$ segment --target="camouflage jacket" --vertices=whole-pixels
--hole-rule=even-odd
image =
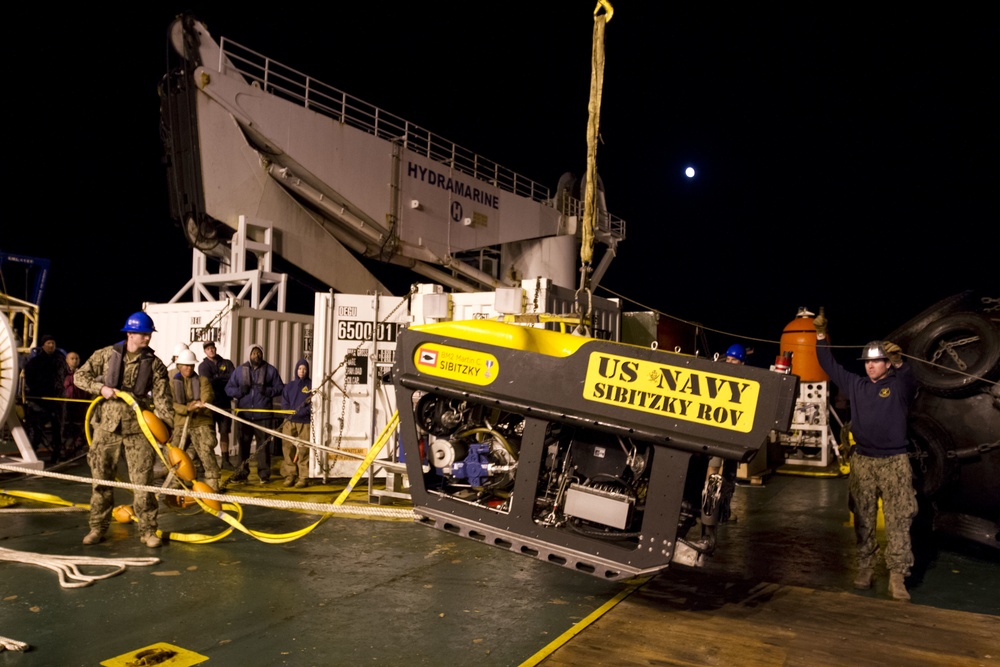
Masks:
[[[198,383],[199,392],[198,399],[207,404],[214,404],[214,392],[210,381],[206,378],[195,374],[186,381],[178,371],[171,380],[171,384],[176,427],[182,429],[185,417],[189,418],[189,427],[204,425],[210,426],[214,424],[213,413],[207,408],[197,408],[193,410],[188,410],[187,403],[195,399],[193,389],[193,383]],[[183,392],[184,403],[178,402],[178,390]]]
[[[139,375],[141,357],[151,358],[151,389],[149,394],[134,396],[141,409],[151,409],[169,427],[173,428],[174,410],[166,367],[148,347],[138,357],[130,362],[126,356],[123,360],[120,386],[115,388],[131,393]],[[95,408],[91,424],[96,428],[111,432],[120,432],[123,436],[142,432],[132,407],[121,399],[101,400]],[[115,346],[109,346],[98,350],[74,373],[74,383],[78,388],[98,396],[109,374],[110,361],[116,357]]]

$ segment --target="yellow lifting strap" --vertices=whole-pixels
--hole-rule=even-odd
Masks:
[[[212,506],[212,501],[206,502],[195,496],[191,496],[202,510],[220,519],[230,526],[217,534],[213,535],[157,531],[158,534],[173,541],[200,544],[215,542],[225,538],[235,529],[265,543],[278,544],[295,540],[307,534],[330,518],[331,514],[325,514],[309,526],[283,534],[272,534],[251,530],[242,524],[243,510],[239,504],[227,502],[221,505],[221,510]],[[150,423],[156,424],[155,414],[144,412],[132,396],[126,392],[116,391],[116,397],[126,402],[135,412],[141,429],[158,457],[168,470],[173,469],[172,463],[166,460],[161,449],[157,444],[160,440],[150,427]],[[88,424],[94,407],[103,397],[95,398],[87,415]],[[87,437],[89,443],[91,439],[88,427]],[[187,487],[184,480],[180,480],[182,486]],[[227,512],[234,512],[236,516],[232,516]]]
[[[169,532],[158,530],[157,534],[172,541],[193,544],[206,544],[222,540],[236,530],[265,543],[278,544],[289,542],[303,537],[332,517],[333,513],[326,513],[310,525],[286,533],[274,534],[249,529],[243,523],[243,509],[240,504],[233,502],[204,501],[196,496],[190,496],[201,509],[224,522],[228,527],[216,534]],[[160,445],[165,445],[168,433],[163,425],[153,413],[144,411],[135,399],[126,392],[118,391],[115,396],[127,403],[135,412],[142,432],[168,470],[173,470],[176,465],[164,457]],[[397,410],[392,416],[353,477],[333,505],[342,505],[357,483],[395,432],[399,424],[399,415]],[[86,509],[89,505],[69,502],[49,494],[0,490],[5,495],[38,501]],[[104,398],[99,396],[92,400],[86,419],[88,426],[86,432],[88,443],[92,440],[89,425],[90,419],[95,407]],[[187,490],[186,481],[178,475],[177,480]],[[137,517],[132,513],[128,520],[138,522]],[[190,482],[196,486],[200,482]]]
[[[368,454],[360,465],[345,488],[335,501],[333,505],[342,505],[363,475],[373,463],[380,452],[396,430],[399,424],[399,414],[397,409],[393,414],[383,429],[378,438],[371,448]]]
[[[586,290],[589,286],[589,268],[593,258],[594,232],[597,213],[597,176],[596,155],[599,136],[600,110],[603,85],[605,57],[604,48],[605,27],[613,14],[613,8],[607,0],[599,0],[594,12],[594,22],[590,95],[588,107],[589,112],[587,132],[587,161],[582,232],[581,258],[582,264],[580,288]]]

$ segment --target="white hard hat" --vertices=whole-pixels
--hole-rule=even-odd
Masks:
[[[188,345],[184,343],[177,343],[173,350],[173,356],[178,357],[184,352],[189,350]]]
[[[184,349],[178,356],[175,363],[178,365],[195,365],[197,361],[195,354],[189,349]]]
[[[862,355],[859,359],[863,361],[876,360],[888,360],[889,356],[884,347],[883,341],[877,340],[869,342],[864,348]]]

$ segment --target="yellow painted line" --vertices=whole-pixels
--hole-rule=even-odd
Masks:
[[[590,614],[554,640],[522,664],[518,667],[532,667],[538,664],[570,640],[604,615],[652,578],[648,576],[637,579],[624,590]]]

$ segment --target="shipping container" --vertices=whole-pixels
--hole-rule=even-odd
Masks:
[[[153,320],[156,330],[151,337],[150,346],[161,360],[169,366],[175,346],[179,343],[187,344],[200,363],[205,357],[202,342],[215,341],[218,355],[230,360],[237,366],[249,360],[248,356],[250,345],[260,345],[264,351],[264,359],[277,369],[282,380],[287,382],[294,378],[294,366],[299,359],[306,358],[311,364],[313,316],[309,315],[254,309],[247,306],[245,302],[231,297],[220,301],[162,303],[145,303],[143,309]],[[275,410],[281,410],[280,396],[274,400]]]
[[[408,298],[394,296],[317,293],[315,299],[315,337],[313,379],[314,387],[312,441],[325,449],[312,449],[310,460],[310,475],[319,479],[350,477],[358,470],[359,458],[350,458],[331,453],[329,449],[344,451],[361,458],[365,456],[396,410],[394,389],[388,376],[395,361],[397,334],[409,321]],[[395,460],[396,449],[394,439],[382,450],[377,458]],[[385,476],[384,470],[376,465],[370,472],[370,478]]]

